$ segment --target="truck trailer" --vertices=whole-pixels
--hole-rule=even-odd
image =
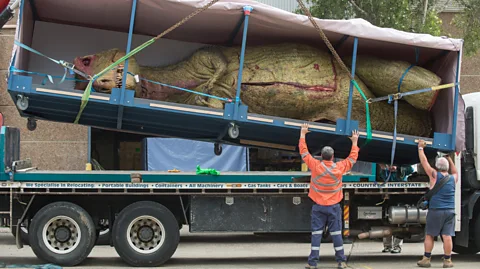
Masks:
[[[224,144],[297,151],[299,127],[305,121],[250,113],[240,99],[241,85],[237,85],[237,98],[228,101],[223,110],[137,98],[123,83],[109,93],[74,90],[72,74],[79,72],[71,63],[73,58],[111,48],[127,40],[127,53],[134,52],[133,45],[144,46],[142,52],[136,55],[137,61],[153,65],[168,65],[186,57],[199,48],[211,45],[222,46],[241,45],[238,74],[241,79],[247,37],[251,44],[296,40],[320,46],[318,33],[306,16],[293,14],[253,1],[219,1],[205,8],[205,1],[170,1],[134,0],[128,3],[111,0],[91,1],[38,0],[20,2],[16,37],[8,80],[8,91],[22,117],[28,118],[28,130],[35,130],[36,119],[79,124],[102,129],[156,136],[174,137],[215,142],[215,154],[220,155]],[[6,215],[19,247],[28,242],[36,256],[47,262],[68,266],[78,265],[87,257],[107,224],[111,235],[109,243],[126,263],[132,266],[158,266],[167,261],[174,253],[180,241],[179,230],[182,225],[188,225],[190,232],[280,232],[309,233],[311,201],[308,197],[310,172],[223,172],[219,175],[198,175],[193,172],[143,171],[43,171],[32,166],[30,160],[20,160],[20,136],[18,128],[3,126],[1,130],[2,164],[0,171],[1,212]],[[426,155],[433,161],[439,152],[451,153],[461,177],[456,187],[455,253],[477,253],[480,249],[480,193],[477,120],[478,94],[460,95],[461,40],[409,33],[376,27],[360,19],[335,21],[311,19],[317,23],[342,57],[352,56],[351,71],[354,76],[357,50],[380,57],[416,61],[441,77],[443,85],[419,91],[440,90],[432,107],[433,135],[424,137],[360,128],[357,121],[352,120],[353,79],[350,83],[347,114],[333,123],[312,123],[308,143],[313,155],[325,144],[333,145],[339,158],[347,157],[349,148],[347,137],[353,129],[360,129],[360,143],[366,142],[360,152],[359,160],[374,163],[408,165],[418,163],[417,145],[419,138],[427,141]],[[417,209],[416,203],[429,187],[428,179],[420,172],[405,182],[376,182],[371,176],[357,177],[351,182],[344,180],[343,232],[344,238],[377,237],[392,234],[404,238],[422,235],[427,212]],[[168,27],[191,18],[196,17],[160,39],[149,39]],[[403,96],[399,93],[381,99],[395,103]]]
[[[109,235],[106,243],[114,247],[121,258],[131,266],[158,266],[167,261],[174,253],[180,241],[179,229],[186,224],[191,232],[310,233],[310,213],[312,202],[308,197],[309,183],[301,183],[309,179],[309,172],[223,172],[219,175],[198,175],[192,172],[126,171],[43,171],[31,166],[31,159],[19,160],[19,150],[20,134],[18,128],[2,126],[0,140],[2,165],[0,181],[2,202],[0,211],[7,219],[19,248],[26,244],[30,245],[36,256],[47,262],[65,266],[79,265],[99,242],[102,231],[109,230]],[[355,240],[360,235],[371,238],[379,238],[392,234],[400,238],[422,238],[427,211],[418,209],[416,203],[429,187],[428,179],[420,174],[411,177],[405,182],[373,182],[369,174],[361,175],[348,175],[344,177],[343,234],[345,240]],[[461,153],[455,153],[454,162],[462,175],[456,190],[456,233],[454,251],[460,254],[479,253],[480,225],[480,194],[477,173],[478,160],[474,155],[477,149],[474,112],[479,108],[479,94],[471,94],[467,100],[467,138],[468,143],[467,150]]]

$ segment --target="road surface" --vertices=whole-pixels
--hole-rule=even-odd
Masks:
[[[302,269],[306,262],[306,258],[309,253],[309,243],[298,236],[292,236],[278,235],[274,237],[248,234],[190,234],[183,228],[180,245],[172,258],[160,268],[268,268],[275,269],[279,268],[292,269],[297,268]],[[349,258],[349,264],[351,268],[369,269],[378,269],[417,268],[416,263],[423,253],[423,243],[405,243],[401,254],[387,254],[381,253],[382,245],[381,241],[363,241],[345,245],[345,253]],[[17,264],[44,264],[41,260],[37,259],[29,247],[27,246],[20,250],[16,248],[14,239],[8,230],[2,229],[0,233],[0,262],[8,265]],[[76,268],[130,268],[118,256],[113,247],[106,246],[96,246],[85,262]],[[454,268],[480,268],[480,254],[463,256],[453,255]],[[321,256],[322,261],[319,268],[335,268],[333,245],[325,242],[321,247]],[[442,242],[437,241],[433,253],[433,263],[431,268],[442,268]]]

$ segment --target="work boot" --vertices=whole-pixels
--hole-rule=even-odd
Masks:
[[[381,251],[384,253],[390,252],[393,250],[389,247],[383,247],[385,248]]]
[[[431,267],[431,262],[430,264],[431,258],[426,258],[428,257],[423,256],[422,260],[418,261],[417,264],[420,267]]]
[[[454,267],[453,262],[452,264],[451,258],[449,259],[444,259],[443,262],[443,268],[450,268]]]
[[[401,248],[399,247],[394,247],[391,251],[391,253],[396,254],[401,253]]]
[[[308,263],[305,267],[305,269],[318,269],[317,265],[309,265]]]
[[[338,264],[337,268],[340,269],[348,268],[347,264],[345,262],[342,262],[338,263]]]

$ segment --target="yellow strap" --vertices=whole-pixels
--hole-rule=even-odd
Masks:
[[[455,83],[450,83],[448,84],[440,85],[431,87],[432,91],[434,91],[447,88],[454,87],[455,85]]]

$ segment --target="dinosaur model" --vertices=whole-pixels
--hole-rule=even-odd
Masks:
[[[250,113],[254,113],[309,121],[334,123],[339,118],[346,118],[349,94],[350,77],[328,53],[308,45],[293,43],[273,44],[275,45],[246,46],[240,98]],[[196,51],[189,57],[177,63],[165,66],[139,66],[134,57],[129,57],[128,72],[145,79],[226,98],[235,98],[239,67],[240,47],[205,47]],[[135,98],[140,98],[216,108],[223,108],[223,102],[217,99],[206,97],[143,80],[137,83],[133,76],[127,76],[126,89],[135,90]],[[408,101],[399,100],[397,128],[398,133],[427,137],[431,135],[431,120],[428,110],[415,108]],[[92,77],[126,54],[117,48],[90,55],[75,58],[74,63],[77,69]],[[370,104],[371,125],[373,130],[392,132],[394,128],[394,114],[393,106],[384,101]],[[119,65],[94,81],[93,86],[96,91],[106,93],[122,85],[123,66]],[[365,128],[366,122],[365,101],[357,90],[353,90],[352,119],[358,120],[361,128]],[[360,77],[356,75],[357,82],[367,98],[376,98],[375,94],[364,84]],[[423,98],[419,105],[418,99],[412,99],[417,107],[428,107],[434,98]],[[375,80],[384,81],[392,78],[380,70],[386,67],[378,66],[378,75]],[[380,88],[381,95],[398,92],[396,88]],[[414,90],[418,88],[407,89],[416,83],[408,83],[402,87],[402,91]],[[87,84],[82,82],[76,84],[76,89],[84,90]],[[437,77],[432,72],[420,70],[432,77]],[[375,72],[374,67],[367,66],[367,72]],[[360,65],[358,73],[363,74],[361,70],[366,65]]]

